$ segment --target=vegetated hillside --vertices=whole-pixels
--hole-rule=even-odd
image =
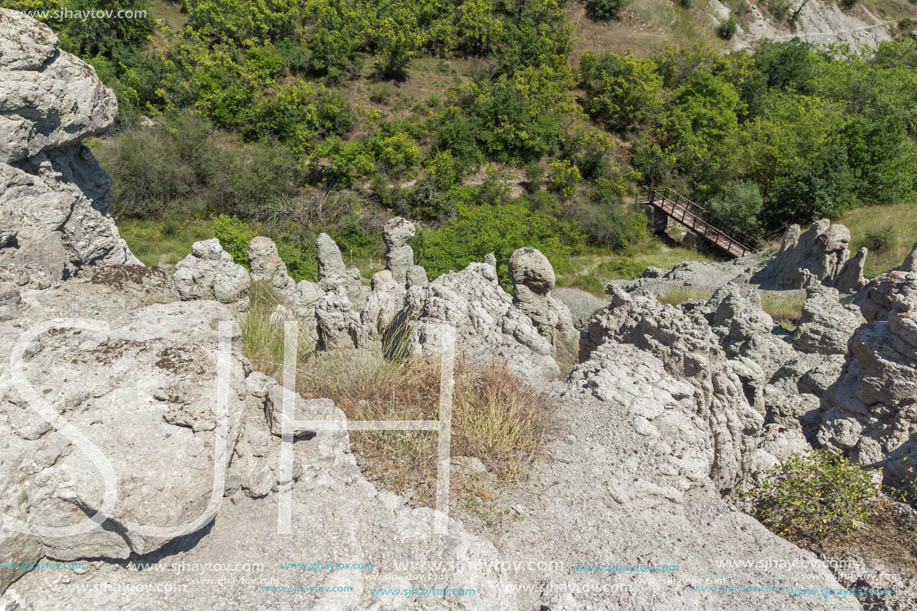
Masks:
[[[881,42],[910,34],[917,14],[917,5],[907,0],[793,0],[642,0],[606,3],[623,5],[616,16],[605,21],[590,19],[589,3],[573,3],[567,17],[581,36],[574,53],[611,51],[618,52],[631,51],[641,56],[660,50],[667,44],[682,46],[703,42],[724,50],[752,47],[762,39],[789,40],[795,37],[818,45],[848,44],[856,48],[874,47]],[[735,24],[734,32],[719,28],[730,21],[731,15]],[[728,41],[722,34],[729,34]]]
[[[394,213],[423,223],[414,244],[419,261],[435,276],[494,250],[502,267],[513,249],[525,243],[543,250],[563,275],[574,256],[621,251],[646,239],[642,214],[628,206],[635,190],[665,184],[710,207],[713,220],[751,241],[793,222],[805,223],[867,204],[916,201],[917,187],[917,42],[907,37],[861,53],[822,50],[797,40],[763,42],[755,48],[725,54],[726,43],[697,46],[632,45],[638,53],[605,51],[599,34],[630,26],[639,32],[643,5],[594,0],[584,6],[563,0],[375,1],[350,4],[342,0],[156,0],[118,0],[112,8],[153,9],[146,20],[50,20],[65,46],[90,62],[119,95],[120,133],[95,145],[96,154],[114,180],[116,213],[120,219],[159,223],[146,231],[173,233],[192,222],[210,226],[242,261],[246,240],[260,232],[275,237],[294,277],[312,277],[316,270],[309,246],[319,231],[332,231],[347,255],[369,268],[381,254],[378,227]],[[673,3],[661,14],[675,15],[685,34],[671,38],[686,44],[700,28],[700,1],[688,7]],[[13,0],[13,8],[81,7],[85,0]]]

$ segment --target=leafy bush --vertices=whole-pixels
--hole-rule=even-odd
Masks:
[[[723,191],[719,193],[706,202],[706,208],[710,212],[711,222],[722,227],[728,227],[727,233],[733,233],[737,238],[746,237],[752,239],[758,238],[762,234],[761,215],[764,204],[763,197],[757,183],[747,181],[734,181],[727,184]]]
[[[761,488],[750,492],[758,518],[777,534],[796,540],[809,540],[816,541],[855,530],[874,513],[872,502],[881,489],[867,470],[850,462],[840,454],[827,450],[815,450],[796,454],[773,470]]]
[[[219,240],[224,250],[229,253],[237,264],[248,267],[248,258],[247,251],[250,241],[258,235],[248,224],[235,217],[222,214],[215,217],[213,221],[215,237]]]
[[[898,243],[898,238],[896,230],[892,225],[870,230],[866,233],[864,244],[869,250],[878,252],[892,249],[896,247]]]
[[[497,258],[498,266],[504,285],[508,285],[507,264],[510,256],[515,249],[524,246],[534,246],[546,255],[555,267],[561,267],[564,258],[582,244],[582,234],[570,223],[560,222],[554,217],[542,213],[532,212],[522,204],[515,202],[499,205],[460,206],[456,217],[447,221],[440,229],[419,231],[412,243],[419,264],[424,266],[432,279],[449,271],[463,268],[473,261],[480,261],[488,252],[494,252]]]
[[[608,20],[617,18],[623,8],[628,4],[630,0],[588,0],[586,4],[587,14],[594,19],[601,20]]]
[[[568,199],[574,195],[578,186],[582,180],[579,169],[568,160],[562,160],[549,163],[550,171],[549,189],[564,199]]]
[[[720,23],[717,29],[718,36],[725,40],[731,40],[737,31],[737,24],[734,13],[730,13],[728,18]]]
[[[613,131],[624,132],[651,119],[662,107],[662,80],[652,60],[608,53],[600,57],[587,53],[581,58],[580,67],[582,85],[585,90],[584,108],[591,117],[601,121]]]

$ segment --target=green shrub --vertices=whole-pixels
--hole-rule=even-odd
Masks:
[[[624,7],[628,4],[630,0],[588,0],[586,4],[587,14],[592,18],[598,20],[608,20],[617,18]]]
[[[840,454],[827,450],[815,450],[796,454],[772,471],[761,488],[750,491],[758,518],[777,534],[796,540],[818,541],[855,530],[875,513],[872,503],[882,486],[875,482],[867,470],[850,462]]]
[[[719,193],[706,202],[706,207],[710,214],[709,220],[718,226],[728,228],[726,231],[738,238],[745,237],[751,239],[757,239],[762,234],[761,215],[764,204],[763,197],[757,184],[751,181],[732,181]]]
[[[894,249],[898,244],[898,238],[896,229],[892,226],[886,226],[880,228],[869,230],[865,236],[864,244],[869,250],[879,252]]]
[[[248,224],[235,217],[222,214],[213,219],[213,224],[215,236],[220,242],[224,250],[228,252],[237,264],[248,267],[248,246],[251,240],[258,235]]]
[[[582,180],[579,169],[568,160],[562,160],[549,163],[550,171],[550,177],[548,187],[551,191],[564,199],[568,199],[574,195],[578,186]]]
[[[717,34],[724,40],[731,40],[737,31],[737,24],[734,13],[730,13],[728,18],[720,23],[717,30]]]
[[[653,61],[628,55],[619,55],[608,53],[600,57],[587,53],[581,58],[580,67],[582,85],[585,90],[584,108],[591,117],[601,121],[611,130],[624,132],[652,118],[662,107],[662,80]]]
[[[420,230],[412,243],[419,263],[425,267],[432,279],[449,271],[462,269],[473,261],[481,261],[488,252],[496,253],[500,275],[504,286],[508,286],[507,265],[510,256],[515,249],[525,246],[533,246],[542,251],[556,268],[562,268],[566,257],[583,245],[582,234],[570,223],[560,222],[553,216],[530,211],[524,204],[515,202],[499,205],[459,206],[458,215],[444,224],[441,228],[433,230]]]

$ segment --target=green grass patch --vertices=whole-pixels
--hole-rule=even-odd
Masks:
[[[557,271],[557,286],[579,288],[597,295],[604,295],[604,285],[611,280],[637,278],[649,265],[669,269],[686,260],[712,262],[716,259],[692,249],[668,246],[659,240],[649,238],[637,245],[620,252],[596,249],[586,254],[572,256],[568,258],[569,265]]]
[[[127,243],[133,253],[147,266],[166,265],[173,265],[189,254],[193,243],[197,241],[209,239],[214,237],[213,223],[209,220],[189,221],[164,221],[148,219],[138,220],[134,219],[118,220],[118,228],[121,236]]]
[[[850,229],[852,238],[850,248],[851,254],[855,254],[861,247],[866,246],[890,227],[894,229],[895,239],[893,245],[885,241],[886,247],[870,251],[867,257],[864,273],[866,277],[871,278],[888,271],[901,264],[917,239],[917,203],[903,203],[894,205],[876,206],[866,206],[853,210],[836,220]]]

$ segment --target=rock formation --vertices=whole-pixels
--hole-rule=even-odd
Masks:
[[[484,263],[470,263],[464,271],[444,274],[426,286],[415,286],[409,289],[404,299],[404,306],[395,319],[385,339],[386,346],[404,348],[409,353],[439,354],[443,348],[443,336],[450,325],[455,328],[455,353],[463,353],[474,362],[482,364],[505,362],[510,370],[539,385],[556,378],[560,371],[553,358],[554,351],[551,342],[541,335],[530,319],[513,304],[513,299],[499,286],[496,269]]]
[[[802,233],[798,225],[791,225],[785,234],[779,252],[769,261],[766,267],[752,278],[753,282],[760,284],[763,288],[777,290],[806,288],[818,283],[833,287],[840,275],[845,285],[851,283],[850,276],[855,276],[854,267],[841,274],[849,258],[849,250],[850,232],[845,226],[831,223],[828,219],[823,219],[812,224],[806,232]]]
[[[414,265],[413,250],[408,243],[413,237],[415,233],[415,226],[407,220],[400,217],[394,217],[385,223],[383,230],[383,240],[386,246],[386,265],[394,280],[400,285],[408,288],[412,286],[421,286],[427,283],[426,271],[422,267]]]
[[[864,276],[865,263],[868,252],[867,248],[863,247],[858,251],[857,255],[847,261],[841,269],[836,278],[833,285],[839,291],[845,293],[855,292],[863,288],[867,282]]]
[[[917,243],[915,243],[903,262],[901,266],[896,267],[894,271],[917,273]]]
[[[360,271],[356,268],[346,268],[338,246],[328,234],[321,233],[316,240],[316,256],[318,267],[318,285],[324,291],[334,291],[339,287],[344,287],[348,298],[356,309],[360,310],[365,302],[368,295],[360,281]]]
[[[566,305],[552,297],[550,293],[555,284],[555,274],[550,262],[541,252],[534,248],[525,247],[515,250],[509,260],[508,267],[514,290],[513,304],[529,317],[541,335],[555,346],[558,335],[565,342],[577,344],[578,334],[574,326],[572,316]]]
[[[917,274],[894,271],[874,279],[864,290],[859,300],[865,318],[869,321],[858,328],[849,342],[849,350],[841,377],[828,389],[823,398],[823,415],[817,438],[821,444],[844,451],[855,461],[872,466],[882,467],[887,482],[897,484],[914,479],[911,467],[917,459]]]
[[[709,475],[719,490],[730,490],[750,468],[755,448],[755,440],[763,424],[763,417],[749,405],[740,380],[727,363],[726,357],[706,319],[699,313],[691,315],[674,306],[664,306],[651,298],[630,295],[619,289],[614,289],[610,306],[596,315],[590,322],[584,342],[581,360],[588,360],[594,348],[607,343],[630,344],[648,352],[660,360],[669,375],[691,384],[695,391],[691,396],[692,412],[705,423],[714,454]]]
[[[224,304],[245,303],[251,280],[247,270],[234,262],[233,257],[223,249],[218,239],[214,238],[209,240],[197,242],[192,245],[192,252],[182,260],[177,263],[174,278],[175,287],[183,300],[212,299]]]
[[[110,216],[110,179],[98,166],[89,150],[79,142],[82,138],[103,133],[113,124],[118,105],[112,90],[102,85],[91,66],[58,48],[58,40],[50,28],[14,11],[0,8],[0,133],[0,265],[28,265],[40,267],[56,280],[75,274],[82,266],[139,263],[121,238]]]

